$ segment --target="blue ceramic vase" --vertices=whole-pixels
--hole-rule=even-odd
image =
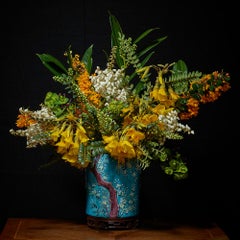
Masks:
[[[105,229],[125,229],[134,228],[138,226],[139,204],[140,174],[141,170],[136,160],[128,161],[124,164],[118,164],[118,162],[107,154],[103,154],[95,158],[93,164],[86,169],[86,207],[87,223],[89,227]]]

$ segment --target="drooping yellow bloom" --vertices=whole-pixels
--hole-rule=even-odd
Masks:
[[[164,115],[173,110],[174,108],[172,107],[166,108],[166,106],[162,104],[159,104],[157,105],[153,108],[151,108],[152,112],[153,112],[158,115]]]
[[[75,134],[79,142],[84,143],[88,142],[89,140],[88,135],[87,137],[87,133],[83,126],[81,124],[77,124],[76,132]]]
[[[60,124],[56,125],[51,131],[50,136],[53,142],[57,142],[59,138],[60,137],[62,132],[65,130],[66,126],[66,122],[63,122],[60,127]]]
[[[174,92],[174,91],[170,85],[168,88],[168,91],[170,99],[171,99],[175,101],[180,98],[178,94]]]
[[[155,114],[146,114],[138,118],[138,121],[145,125],[145,126],[149,124],[157,121],[158,120],[158,116]]]
[[[79,143],[77,142],[74,143],[70,146],[68,151],[67,154],[64,154],[65,161],[66,160],[70,162],[76,162],[78,158],[79,147]]]
[[[132,116],[131,118],[128,114],[125,118],[124,116],[123,125],[122,123],[123,127],[125,127],[131,124],[133,121]]]
[[[136,145],[140,143],[139,142],[145,138],[145,137],[144,133],[141,132],[134,129],[135,128],[132,128],[128,129],[125,135],[126,135],[131,142]]]
[[[59,130],[56,126],[51,133],[50,136],[50,137],[54,143],[55,142],[58,141],[60,134],[59,135]]]
[[[163,102],[167,100],[167,94],[165,90],[165,86],[163,85],[162,84],[159,88],[158,86],[154,87],[154,88],[152,92],[150,92],[150,97],[155,100],[158,101]]]
[[[71,150],[70,149],[67,153],[62,156],[62,159],[65,160],[65,161],[70,163],[71,164],[76,163],[77,159],[77,155],[74,154],[74,155],[71,154]]]
[[[107,143],[107,144],[105,147],[105,149],[109,152],[112,157],[119,161],[119,163],[124,163],[126,159],[131,159],[136,157],[136,153],[133,146],[129,141],[120,139],[119,141],[116,137],[105,137],[107,136],[103,137],[104,142]],[[108,141],[106,142],[105,142],[105,138]]]
[[[171,90],[170,89],[171,94],[167,92],[166,87],[165,89],[165,84],[163,84],[159,87],[161,88],[154,88],[152,92],[150,92],[150,97],[151,97],[155,100],[159,102],[159,103],[163,105],[167,108],[173,107],[174,106],[176,101],[178,98],[177,94],[176,94]]]
[[[77,126],[73,123],[69,122],[67,127],[61,132],[59,139],[59,141],[55,143],[56,149],[57,152],[62,155],[62,159],[66,160],[65,161],[70,163],[70,164],[80,168],[81,167],[79,163],[78,162],[78,158],[80,142],[84,142],[88,141],[88,139],[85,133],[86,133],[85,129],[79,124]]]
[[[51,134],[51,138],[53,141],[54,142],[52,144],[56,147],[56,151],[60,154],[65,154],[69,151],[70,147],[74,144],[74,136],[73,125],[69,123],[65,122],[64,122],[59,130],[56,126],[54,129]]]
[[[105,143],[109,143],[116,140],[117,138],[114,136],[103,136],[103,140]]]
[[[79,168],[86,167],[86,165],[83,166],[82,163],[79,162],[78,159],[80,144],[81,142],[85,142],[89,140],[88,139],[85,133],[85,130],[79,123],[78,126],[75,131],[72,143],[69,146],[68,151],[63,154],[62,158],[66,161],[70,163],[72,165]],[[83,132],[84,134],[80,133]]]
[[[57,153],[61,154],[65,154],[68,150],[69,146],[62,138],[59,142],[55,143]]]
[[[136,70],[136,73],[141,74],[141,78],[144,79],[146,77],[147,77],[148,74],[150,70],[151,66],[146,66],[144,67],[143,67],[139,69]]]
[[[72,134],[67,137],[63,137],[63,135],[61,138],[65,143],[67,146],[70,146],[74,144],[73,138],[74,136],[73,137],[73,132],[70,133]]]
[[[125,113],[130,113],[134,111],[134,107],[133,104],[131,104],[127,107],[122,109],[122,112]]]
[[[71,121],[74,122],[72,121],[77,121],[78,120],[78,116],[77,118],[72,112],[69,112],[65,117],[67,120],[71,122]]]
[[[163,105],[167,108],[174,107],[176,101],[179,97],[179,95],[174,92],[171,86],[167,86],[169,87],[167,88],[162,76],[162,72],[160,71],[153,89],[150,93],[150,97],[156,101]]]
[[[68,124],[66,128],[60,133],[61,137],[62,138],[67,139],[68,138],[72,138],[73,137],[73,133],[72,126],[71,124]]]

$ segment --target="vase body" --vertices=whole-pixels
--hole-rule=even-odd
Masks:
[[[89,227],[104,229],[125,229],[134,228],[138,226],[139,203],[140,177],[141,170],[136,160],[129,161],[124,164],[118,164],[118,162],[107,154],[103,154],[95,158],[93,166],[86,168],[86,207],[87,223]]]

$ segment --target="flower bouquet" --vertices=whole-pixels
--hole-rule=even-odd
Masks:
[[[102,67],[98,66],[93,71],[93,45],[89,46],[82,54],[74,53],[70,45],[65,52],[66,63],[60,62],[56,57],[45,53],[36,55],[52,75],[52,79],[64,90],[57,92],[48,92],[37,110],[21,107],[16,122],[17,129],[10,129],[11,135],[26,137],[26,148],[33,148],[46,145],[53,147],[54,151],[60,159],[79,169],[86,169],[87,179],[91,182],[87,187],[87,214],[91,216],[88,222],[89,226],[104,228],[126,228],[135,227],[137,223],[132,217],[138,214],[138,199],[133,196],[138,193],[138,180],[140,171],[150,167],[153,162],[159,162],[160,171],[178,180],[188,177],[188,167],[177,147],[180,141],[187,135],[194,134],[194,130],[187,124],[187,120],[197,116],[201,105],[207,103],[216,101],[222,94],[230,89],[230,75],[223,71],[215,71],[206,74],[199,71],[189,71],[185,62],[181,59],[168,64],[158,63],[152,63],[151,59],[160,43],[165,40],[166,36],[160,37],[145,46],[144,40],[154,32],[158,31],[158,28],[151,28],[146,30],[135,39],[125,35],[116,17],[109,12],[109,19],[111,30],[110,43],[110,50],[106,54],[106,64]],[[91,217],[95,215],[101,219],[100,223]],[[119,217],[125,217],[126,222],[119,221]],[[110,218],[106,225],[105,216]],[[104,161],[99,165],[100,160]],[[113,166],[116,171],[112,171]]]
[[[222,71],[216,71],[206,74],[199,71],[189,71],[185,62],[181,59],[169,64],[151,63],[151,58],[158,45],[167,38],[166,36],[157,38],[149,45],[142,47],[143,40],[152,33],[158,30],[158,28],[152,28],[145,31],[135,39],[125,35],[116,17],[109,12],[109,19],[111,30],[111,47],[109,52],[106,56],[106,62],[103,67],[97,66],[93,72],[93,44],[81,55],[72,51],[71,46],[65,51],[66,65],[50,54],[36,54],[43,64],[53,75],[52,79],[63,86],[64,91],[60,93],[48,91],[38,110],[31,110],[27,108],[20,107],[16,122],[17,130],[10,129],[11,134],[26,138],[26,148],[33,148],[44,145],[52,146],[61,159],[80,169],[86,168],[93,163],[94,157],[107,153],[120,164],[124,164],[129,161],[137,161],[142,170],[148,168],[153,161],[158,161],[163,172],[174,177],[174,179],[182,179],[187,177],[188,169],[180,153],[174,148],[185,135],[194,134],[194,130],[186,123],[187,120],[197,116],[201,105],[206,103],[215,101],[230,88],[230,75]]]

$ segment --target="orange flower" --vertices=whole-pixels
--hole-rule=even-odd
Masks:
[[[187,103],[188,110],[186,111],[188,112],[182,112],[179,114],[179,118],[182,120],[186,120],[191,118],[197,116],[199,111],[199,101],[193,98],[190,98]]]
[[[76,53],[74,57],[72,60],[72,66],[73,68],[78,74],[76,78],[77,81],[80,89],[91,102],[95,105],[99,105],[100,101],[100,94],[99,94],[92,89],[92,84],[89,78],[89,74],[86,68],[84,63],[80,61],[78,53],[77,55]]]
[[[22,128],[27,127],[37,122],[33,119],[31,117],[29,114],[19,114],[17,118],[16,125],[17,127]]]

